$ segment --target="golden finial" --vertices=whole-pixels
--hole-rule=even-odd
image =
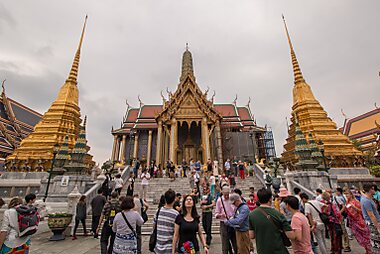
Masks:
[[[187,42],[186,45],[186,51],[188,51],[189,47]]]
[[[236,93],[235,100],[234,98],[233,103],[236,107],[238,97]]]
[[[87,127],[86,126],[87,120],[87,116],[86,114],[84,120],[83,124],[83,128]]]
[[[5,78],[2,82],[2,93],[5,93],[5,83],[6,79]]]
[[[87,21],[88,16],[86,15],[79,43],[74,59],[70,73],[68,78],[67,81],[72,82],[76,84],[77,82],[77,78],[79,65],[80,55],[81,48],[84,35]]]
[[[182,71],[180,79],[180,81],[183,81],[189,74],[192,78],[196,78],[194,76],[193,64],[192,55],[190,51],[189,50],[188,43],[186,43],[186,49],[184,53],[183,52],[182,63]]]
[[[214,100],[216,93],[214,89],[213,94],[211,98],[211,101],[213,104]]]
[[[296,84],[301,82],[305,82],[301,71],[299,65],[298,61],[296,57],[295,51],[294,51],[293,47],[288,30],[287,25],[283,14],[282,16],[283,20],[289,45],[290,47],[292,61],[294,74],[294,83]]]

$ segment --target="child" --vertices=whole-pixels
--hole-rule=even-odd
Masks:
[[[256,206],[256,201],[254,199],[254,195],[252,194],[249,195],[249,200],[247,202],[248,207],[251,212],[255,209],[256,209],[257,205]]]
[[[231,190],[235,190],[234,189],[236,185],[236,182],[234,172],[231,172],[230,176],[228,177],[230,185]]]

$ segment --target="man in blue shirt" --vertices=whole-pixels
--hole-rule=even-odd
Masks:
[[[233,193],[228,196],[230,201],[236,208],[237,206],[236,211],[233,218],[229,218],[225,223],[225,225],[235,228],[238,253],[246,254],[250,254],[250,248],[249,227],[249,223],[248,219],[250,211],[246,203],[243,203],[238,193]]]
[[[364,194],[361,198],[361,203],[362,213],[365,221],[370,231],[370,237],[372,249],[372,253],[380,253],[380,226],[379,224],[380,220],[380,216],[377,210],[374,202],[372,199],[373,195],[375,192],[373,185],[369,184],[364,184],[363,186]]]

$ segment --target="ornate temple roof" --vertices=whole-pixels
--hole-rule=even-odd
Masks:
[[[2,155],[1,157],[5,157],[4,155],[7,155],[13,152],[14,148],[18,147],[21,141],[26,137],[32,132],[34,127],[38,122],[42,116],[41,114],[8,97],[7,97],[5,92],[4,81],[3,83],[3,91],[1,95],[0,106],[0,152]]]
[[[343,133],[353,140],[358,140],[363,150],[367,150],[374,146],[376,142],[377,135],[380,135],[380,129],[377,127],[376,122],[380,125],[380,108],[375,108],[375,109],[355,117],[350,119],[345,119],[344,125],[341,129]]]

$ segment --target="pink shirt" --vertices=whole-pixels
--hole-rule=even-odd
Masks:
[[[227,213],[227,217],[230,218],[234,216],[235,211],[235,207],[231,204],[229,200],[225,200],[224,196],[221,196],[217,201],[216,203],[215,216],[225,214],[221,200],[222,198],[224,203],[225,209]],[[226,221],[228,219],[219,219],[222,221]]]
[[[294,254],[310,254],[312,253],[311,244],[310,232],[310,228],[307,217],[300,212],[296,212],[292,217],[291,226],[293,230],[301,230],[302,234],[302,236],[300,240],[291,240]]]

